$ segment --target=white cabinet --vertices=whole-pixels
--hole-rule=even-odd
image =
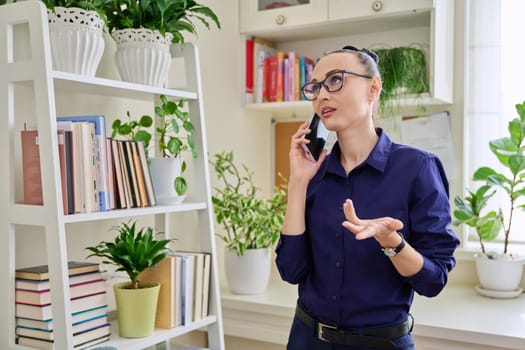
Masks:
[[[279,28],[284,29],[286,28],[325,22],[328,18],[328,0],[306,0],[300,1],[296,0],[279,2],[289,4],[289,6],[281,7],[271,7],[277,2],[266,0],[240,0],[240,22],[241,32],[255,32],[265,30],[269,28]]]
[[[274,41],[278,50],[293,51],[297,54],[317,58],[321,57],[324,52],[348,45],[370,48],[392,47],[416,45],[426,52],[430,91],[419,98],[405,98],[399,101],[400,106],[413,112],[421,106],[434,106],[451,104],[453,100],[453,92],[454,4],[453,0],[385,0],[381,1],[363,0],[327,0],[326,5],[327,16],[325,20],[319,18],[325,16],[325,8],[315,8],[313,2],[308,6],[300,5],[271,10],[258,10],[259,0],[242,0],[240,4],[241,25],[240,32],[246,37],[255,36]],[[249,104],[245,108],[267,111],[276,116],[309,115],[311,108],[311,103],[303,101]],[[294,20],[285,25],[276,24],[269,14],[276,14],[280,11],[287,11],[294,15]],[[296,10],[304,6],[303,11]]]
[[[52,70],[46,9],[40,1],[31,0],[0,6],[0,113],[1,117],[0,136],[2,143],[0,149],[3,165],[0,171],[1,194],[0,198],[0,275],[5,286],[0,289],[1,306],[0,311],[0,349],[15,349],[22,348],[15,344],[15,260],[17,237],[22,227],[33,226],[42,228],[45,235],[45,247],[29,247],[35,250],[45,249],[51,278],[55,348],[60,350],[73,348],[67,265],[69,252],[66,243],[66,236],[73,235],[78,224],[91,226],[109,219],[125,219],[150,216],[161,231],[170,232],[170,214],[195,212],[198,229],[194,239],[201,250],[212,254],[212,275],[210,283],[209,315],[201,320],[171,329],[156,329],[152,336],[138,339],[122,339],[118,337],[117,320],[113,322],[110,342],[102,345],[114,346],[120,350],[143,349],[191,331],[206,328],[208,332],[209,349],[224,350],[224,346],[213,220],[201,86],[198,49],[189,43],[182,50],[174,45],[171,49],[172,57],[184,60],[186,83],[184,90],[151,87],[114,80],[82,76]],[[175,99],[183,98],[187,100],[195,129],[195,139],[200,155],[193,163],[195,190],[182,204],[171,206],[156,206],[85,214],[63,215],[61,194],[59,158],[57,152],[56,122],[57,108],[64,103],[59,97],[63,91],[77,93],[98,99],[109,96],[116,98],[144,102],[153,110],[154,102],[162,94]],[[26,119],[30,113],[35,115],[38,125],[44,206],[23,205],[20,199],[20,139],[16,137],[20,132],[20,122]],[[20,89],[32,90],[31,101],[23,100],[18,94]],[[13,38],[18,31],[24,32],[29,38],[23,44]],[[27,47],[27,54],[19,54],[19,45]],[[27,110],[27,105],[34,106],[32,111]],[[95,108],[104,108],[102,104]]]
[[[329,0],[329,10],[328,19],[331,21],[340,20],[357,19],[361,19],[372,16],[381,16],[404,15],[410,14],[412,13],[431,10],[433,6],[433,0]]]

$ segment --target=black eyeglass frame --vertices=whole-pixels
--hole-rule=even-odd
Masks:
[[[321,86],[324,87],[326,91],[331,93],[336,92],[342,89],[344,85],[344,74],[347,74],[368,79],[372,79],[373,77],[369,75],[357,73],[352,71],[344,70],[338,70],[331,73],[327,76],[322,81],[318,82],[311,82],[307,83],[302,86],[301,91],[306,100],[313,101],[317,99],[317,95],[315,98],[311,99],[308,98],[305,92],[305,88],[308,86],[319,86],[319,93]],[[338,73],[342,73],[342,81],[340,87],[334,90],[330,90],[329,86],[325,83],[327,79]]]

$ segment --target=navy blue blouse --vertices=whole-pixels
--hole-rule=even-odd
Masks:
[[[276,264],[283,280],[293,284],[299,284],[299,300],[302,306],[322,322],[343,327],[363,327],[390,323],[406,318],[415,292],[428,297],[436,296],[446,284],[449,271],[455,266],[454,251],[460,241],[449,227],[451,223],[448,182],[441,161],[433,154],[411,147],[392,142],[385,132],[378,128],[379,141],[367,159],[347,175],[340,162],[340,150],[337,143],[308,186],[306,204],[306,232],[297,236],[281,235],[276,250]],[[352,199],[358,218],[370,219],[388,216],[401,220],[405,226],[401,231],[408,243],[425,257],[423,268],[415,275],[407,278],[400,275],[375,239],[356,240],[341,224],[345,219],[342,207],[347,198]]]

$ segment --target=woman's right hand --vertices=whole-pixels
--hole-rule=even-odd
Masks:
[[[307,158],[304,150],[303,145],[310,142],[303,136],[312,131],[308,127],[308,121],[306,121],[300,125],[298,129],[291,139],[291,145],[289,154],[290,166],[290,177],[289,181],[293,181],[296,180],[309,182],[317,172],[321,164],[326,157],[327,152],[326,149],[323,150],[317,162],[313,162]]]

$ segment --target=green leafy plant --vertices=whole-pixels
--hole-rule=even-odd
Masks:
[[[55,6],[70,8],[75,7],[91,11],[96,11],[101,18],[107,23],[107,19],[106,15],[105,8],[111,0],[41,0],[45,5],[47,9],[54,10]]]
[[[510,234],[513,222],[514,209],[525,209],[525,204],[518,203],[525,193],[525,101],[521,104],[516,104],[516,108],[519,118],[515,118],[508,123],[508,136],[488,142],[490,149],[503,167],[507,169],[506,174],[501,173],[490,167],[484,166],[477,169],[473,176],[473,181],[483,181],[484,185],[475,191],[468,190],[468,194],[464,199],[459,196],[455,196],[454,225],[464,224],[475,228],[481,247],[482,253],[486,253],[483,242],[493,240],[498,236],[502,228],[504,232],[504,246],[503,253],[507,255]],[[502,209],[489,211],[485,214],[481,214],[498,189],[503,191],[509,199],[509,207],[506,220]]]
[[[219,235],[230,249],[236,251],[237,255],[242,256],[247,249],[251,249],[271,247],[277,242],[284,219],[284,214],[286,206],[285,191],[277,187],[269,199],[262,199],[257,196],[259,189],[253,182],[253,173],[246,165],[242,165],[242,171],[234,162],[233,152],[223,152],[215,154],[214,161],[209,161],[214,167],[217,177],[222,183],[222,188],[216,187],[212,200],[217,223],[222,225],[225,231],[225,235]]]
[[[195,130],[194,126],[190,120],[189,112],[184,111],[185,105],[185,100],[181,98],[178,102],[168,100],[166,96],[162,95],[160,97],[162,105],[155,107],[155,115],[157,119],[156,125],[153,125],[153,117],[144,114],[138,121],[133,119],[129,111],[127,111],[127,115],[128,121],[125,122],[120,119],[116,119],[112,125],[112,139],[119,135],[127,139],[144,142],[146,149],[156,148],[162,157],[166,158],[177,157],[184,151],[191,151],[193,158],[198,158],[198,152],[193,135]],[[184,177],[180,176],[174,179],[174,186],[178,196],[187,192],[187,183]],[[183,159],[181,171],[181,176],[186,168],[186,164]],[[151,127],[155,127],[154,131]]]
[[[130,28],[145,28],[153,30],[158,30],[164,37],[166,33],[173,33],[173,43],[184,43],[183,32],[188,32],[196,36],[197,33],[195,21],[202,23],[206,28],[210,29],[210,23],[214,23],[220,30],[220,23],[218,17],[210,8],[192,0],[109,0],[105,6],[106,13],[108,18],[108,26],[110,34],[114,30]]]
[[[123,271],[128,275],[131,281],[129,289],[137,289],[142,288],[137,276],[147,268],[151,268],[164,259],[170,250],[167,246],[172,240],[166,239],[158,240],[154,239],[153,229],[151,227],[136,229],[136,222],[130,224],[124,223],[112,228],[118,232],[118,234],[113,242],[103,241],[94,246],[85,248],[92,253],[86,257],[89,258],[94,256],[106,259],[102,263],[115,265],[117,267],[116,271]]]
[[[380,103],[381,108],[384,113],[390,113],[396,110],[396,99],[405,96],[412,95],[418,98],[422,93],[429,92],[429,86],[425,53],[420,48],[414,47],[396,47],[392,48],[374,49],[379,59],[378,63],[383,83],[383,93],[381,94]]]

